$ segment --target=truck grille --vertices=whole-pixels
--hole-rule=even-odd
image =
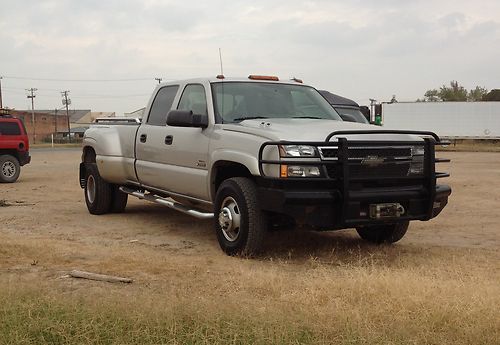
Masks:
[[[412,160],[412,148],[409,146],[382,146],[380,147],[350,147],[348,151],[349,177],[354,178],[376,178],[380,177],[389,178],[395,178],[408,176]],[[338,154],[338,149],[335,147],[320,147],[319,149],[322,160],[327,161],[335,161],[339,159]],[[326,170],[329,178],[338,178],[341,174],[341,166],[337,164],[326,164]]]

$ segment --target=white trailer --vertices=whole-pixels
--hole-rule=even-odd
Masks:
[[[432,131],[442,137],[455,138],[488,139],[500,139],[500,102],[398,102],[400,103],[382,104],[382,123],[384,128],[391,129],[400,129]]]

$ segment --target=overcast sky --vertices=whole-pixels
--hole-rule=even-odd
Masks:
[[[216,75],[220,72],[218,48],[222,49],[225,76],[246,76],[250,74],[271,74],[284,78],[297,77],[312,85],[353,99],[367,105],[370,99],[389,100],[394,93],[399,101],[415,101],[427,90],[456,79],[468,89],[480,85],[488,89],[500,88],[500,1],[426,0],[355,0],[331,1],[283,0],[223,1],[95,0],[25,1],[0,0],[0,69],[4,106],[25,109],[30,107],[24,89],[36,87],[35,109],[62,107],[60,91],[69,90],[73,108],[122,113],[144,107],[156,83],[155,76],[165,80]]]

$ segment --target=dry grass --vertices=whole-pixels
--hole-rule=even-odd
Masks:
[[[317,257],[312,250],[308,256],[301,252],[277,251],[274,255],[255,259],[230,258],[221,255],[207,262],[200,256],[188,261],[182,254],[165,256],[161,249],[125,244],[110,245],[104,253],[82,243],[70,248],[61,240],[20,239],[2,235],[0,255],[0,343],[25,344],[128,344],[248,344],[319,344],[323,343],[356,344],[497,344],[500,337],[499,313],[497,307],[500,303],[500,257],[496,251],[436,248],[430,249],[408,246],[389,246],[377,247],[346,239]],[[119,285],[60,277],[80,262],[86,264],[85,269],[106,273],[119,273],[137,279],[132,285]],[[78,253],[97,257],[92,262]]]

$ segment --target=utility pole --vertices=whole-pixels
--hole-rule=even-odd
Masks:
[[[71,142],[70,131],[70,124],[69,111],[68,107],[70,103],[71,105],[71,99],[68,98],[68,93],[71,91],[67,90],[61,92],[62,98],[63,96],[62,104],[65,105],[66,109],[67,122],[68,136],[68,140],[69,144]]]
[[[29,93],[27,96],[28,99],[31,99],[32,109],[32,125],[33,139],[33,143],[36,143],[36,124],[34,110],[34,98],[36,97],[35,92],[38,89],[34,88],[26,89]]]
[[[54,121],[55,127],[54,126],[55,131],[54,134],[56,137],[57,133],[57,114],[58,110],[59,109],[55,108],[54,117]]]
[[[3,76],[0,76],[0,109],[4,109],[3,108],[2,93],[1,82],[3,78]]]
[[[160,84],[162,80],[162,78],[160,77],[155,78],[155,80],[159,82],[157,83]]]

